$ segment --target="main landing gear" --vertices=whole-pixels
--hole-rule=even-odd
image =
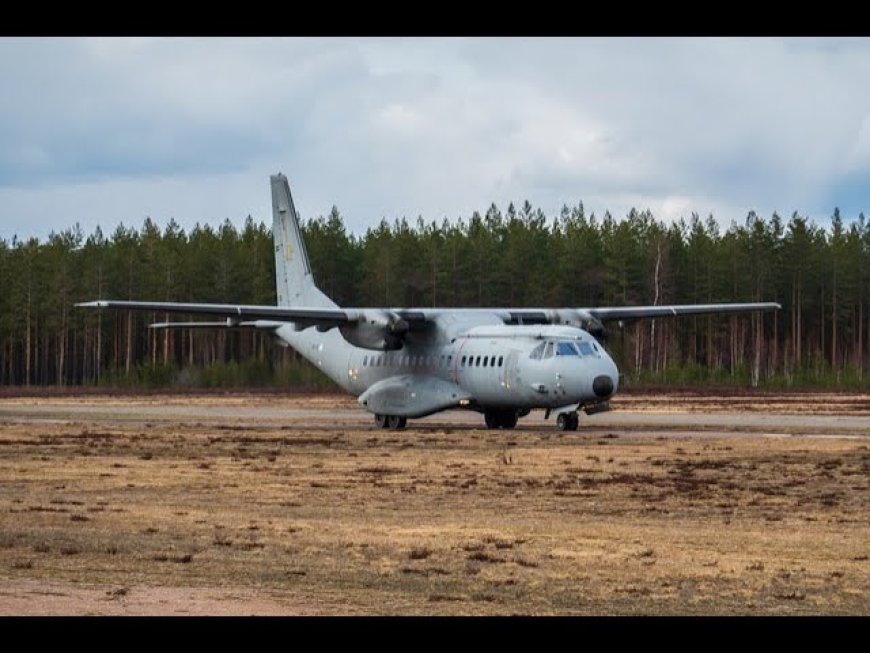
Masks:
[[[487,428],[492,429],[504,428],[505,429],[511,429],[516,426],[518,419],[517,411],[513,409],[486,409],[484,412],[485,421]]]
[[[577,431],[579,424],[579,417],[577,412],[571,412],[569,413],[559,413],[557,419],[557,427],[563,431]]]
[[[407,418],[393,415],[389,415],[375,414],[375,421],[378,427],[383,429],[396,430],[405,429],[407,422]]]

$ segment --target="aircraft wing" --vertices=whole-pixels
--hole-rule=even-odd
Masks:
[[[586,312],[601,322],[619,320],[633,320],[645,318],[668,317],[686,315],[719,314],[777,310],[781,309],[781,305],[773,302],[756,303],[699,304],[685,305],[632,306],[618,307],[602,307],[579,309],[580,312]]]
[[[750,303],[637,306],[550,309],[544,308],[477,308],[433,309],[373,308],[359,309],[192,303],[110,300],[100,300],[75,304],[80,307],[120,309],[215,316],[222,318],[221,322],[164,322],[152,324],[152,328],[276,328],[290,321],[298,331],[313,326],[322,331],[336,327],[372,325],[374,330],[397,334],[428,329],[440,314],[459,313],[496,316],[506,324],[582,324],[589,328],[602,327],[604,322],[690,315],[738,313],[781,309],[780,305],[772,302]]]
[[[243,327],[264,328],[275,328],[286,322],[294,322],[298,328],[316,326],[326,329],[357,321],[359,316],[357,311],[340,309],[249,305],[192,303],[111,300],[100,300],[75,304],[79,307],[120,309],[174,313],[195,314],[224,317],[226,322],[210,322],[158,323],[152,326],[156,328],[178,327],[193,328]]]

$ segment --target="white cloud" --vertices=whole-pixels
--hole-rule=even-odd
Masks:
[[[834,201],[868,211],[870,194],[860,182],[870,168],[870,85],[866,85],[870,43],[862,39],[537,39],[533,38],[365,39],[0,39],[0,238],[99,222],[108,230],[122,219],[138,224],[144,216],[207,221],[242,218],[268,208],[268,174],[280,169],[290,177],[299,208],[308,216],[324,213],[335,203],[358,233],[384,217],[452,218],[524,198],[551,214],[582,199],[588,210],[624,215],[633,205],[667,219],[712,212],[725,224],[753,210],[829,214]]]

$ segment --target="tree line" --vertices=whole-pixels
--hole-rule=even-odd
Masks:
[[[723,229],[712,216],[664,223],[647,211],[632,211],[622,219],[585,213],[582,203],[549,217],[527,203],[501,210],[494,205],[465,219],[434,221],[383,220],[360,236],[349,233],[337,209],[301,224],[317,284],[341,306],[446,307],[487,306],[537,307],[771,301],[782,303],[782,311],[766,314],[646,320],[609,328],[606,342],[629,383],[701,383],[753,385],[869,387],[865,370],[870,360],[870,228],[863,214],[847,223],[836,209],[827,228],[795,212],[788,220],[774,213],[768,220],[753,213]],[[43,240],[0,240],[0,385],[273,385],[326,387],[330,382],[292,351],[274,344],[270,335],[253,331],[145,329],[148,323],[186,317],[162,314],[75,309],[73,303],[100,298],[259,304],[276,303],[271,226],[249,217],[240,231],[228,220],[219,226],[198,225],[187,233],[173,220],[162,230],[150,218],[138,229],[120,225],[107,237],[99,228],[87,237],[77,225]]]

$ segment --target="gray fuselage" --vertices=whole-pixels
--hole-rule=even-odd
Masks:
[[[379,351],[356,347],[346,341],[337,328],[322,332],[312,328],[296,331],[291,324],[279,328],[276,334],[348,392],[358,396],[377,383],[396,376],[435,378],[455,385],[470,396],[473,407],[548,408],[595,403],[608,399],[617,390],[618,374],[616,366],[605,350],[588,332],[576,327],[543,325],[519,326],[492,323],[473,326],[467,323],[481,321],[481,311],[469,311],[468,322],[457,324],[453,329],[440,325],[435,334],[408,339],[402,348],[394,351]],[[462,313],[453,313],[453,322],[462,317]],[[532,356],[537,349],[541,356]],[[570,348],[563,343],[575,343]]]

